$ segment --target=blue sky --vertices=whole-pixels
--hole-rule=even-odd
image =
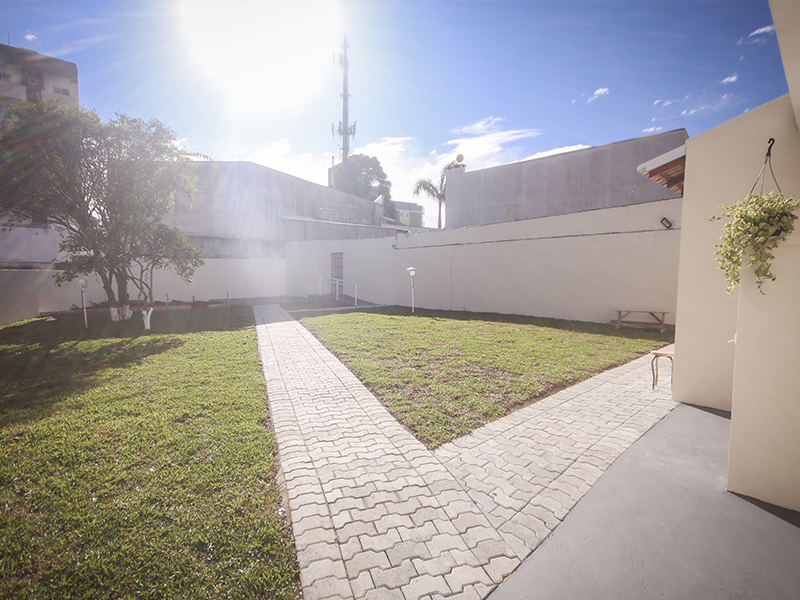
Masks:
[[[435,179],[442,166],[463,152],[468,170],[521,160],[552,151],[600,145],[679,128],[693,136],[788,92],[767,1],[514,1],[412,1],[334,2],[294,1],[83,2],[51,1],[0,1],[0,16],[12,44],[78,64],[81,103],[107,119],[119,113],[146,119],[157,118],[173,129],[187,148],[218,160],[250,160],[321,184],[341,142],[331,135],[331,124],[341,121],[342,72],[332,61],[346,33],[350,44],[350,119],[358,124],[351,151],[377,156],[393,185],[393,199],[425,204],[427,225],[436,226],[436,205],[411,196],[412,183],[423,176]]]

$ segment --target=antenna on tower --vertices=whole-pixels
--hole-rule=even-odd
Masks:
[[[349,84],[348,80],[349,74],[349,48],[347,38],[343,37],[342,50],[337,60],[343,71],[343,92],[341,96],[343,100],[343,118],[338,125],[338,130],[332,123],[332,132],[334,135],[338,134],[342,139],[342,162],[346,161],[349,155],[349,147],[350,137],[354,137],[356,132],[356,123],[349,125]]]

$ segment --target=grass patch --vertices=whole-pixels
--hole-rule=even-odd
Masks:
[[[120,324],[94,314],[88,331],[80,314],[59,315],[54,323],[41,319],[0,329],[0,597],[77,599],[118,598],[296,598],[300,582],[290,533],[279,518],[274,437],[270,431],[251,307],[160,311],[153,316],[153,332],[144,336],[140,318]]]
[[[675,334],[647,330],[615,329],[610,325],[515,316],[443,311],[417,310],[414,316],[405,308],[393,307],[352,312],[299,317],[300,321],[360,379],[414,435],[430,448],[438,447],[536,400],[608,369],[628,362],[656,348],[672,343]]]

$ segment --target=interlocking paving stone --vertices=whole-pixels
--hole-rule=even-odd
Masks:
[[[305,600],[362,599],[416,600],[440,598],[484,599],[557,525],[618,456],[675,406],[666,387],[651,388],[649,357],[643,357],[546,398],[431,452],[406,431],[359,381],[305,329],[277,305],[254,307],[270,413],[278,444],[283,480],[301,573],[301,583]]]

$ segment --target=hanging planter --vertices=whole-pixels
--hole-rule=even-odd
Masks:
[[[780,192],[761,195],[750,193],[747,198],[724,208],[721,215],[712,217],[711,220],[730,218],[722,230],[721,243],[716,245],[716,253],[719,266],[726,274],[726,291],[731,295],[735,287],[740,281],[740,272],[742,268],[753,268],[759,290],[763,294],[762,285],[766,280],[776,280],[771,271],[771,262],[775,257],[772,251],[780,245],[794,230],[795,211],[800,207],[800,203],[794,195],[786,199]]]
[[[776,139],[769,138],[764,164],[749,194],[746,198],[727,207],[722,206],[723,211],[720,215],[711,217],[711,221],[729,218],[722,231],[721,243],[715,246],[719,266],[726,274],[726,291],[731,295],[735,287],[740,281],[741,268],[753,268],[759,291],[763,294],[762,286],[765,281],[776,279],[771,270],[771,261],[775,259],[773,252],[794,230],[795,211],[800,208],[800,204],[795,195],[785,199],[780,189],[771,166],[771,151]],[[766,166],[768,165],[778,193],[773,192],[765,195],[763,191]],[[761,181],[760,194],[754,193],[755,187]]]

